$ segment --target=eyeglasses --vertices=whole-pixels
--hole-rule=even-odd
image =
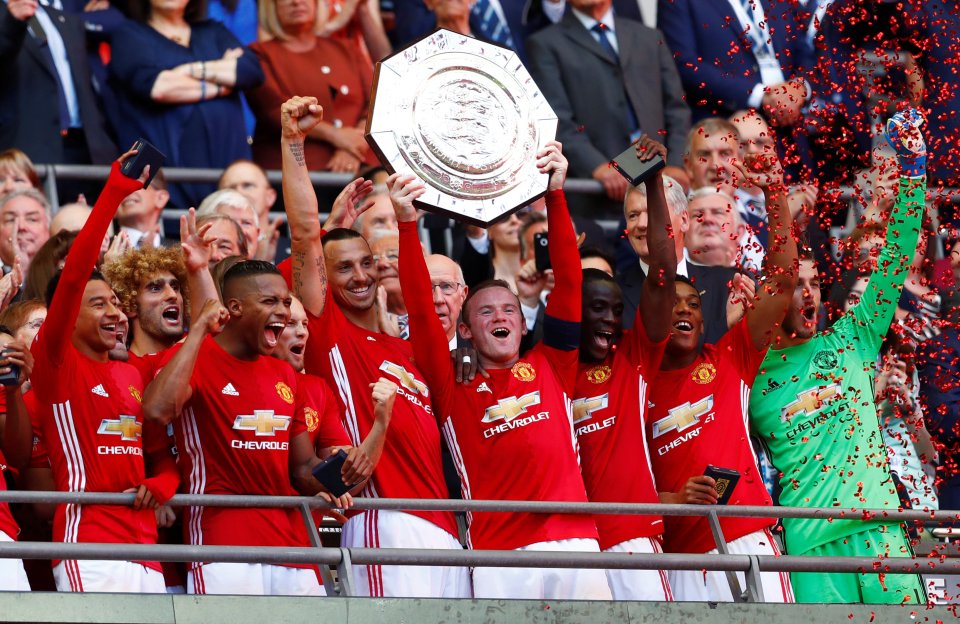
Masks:
[[[463,285],[463,284],[455,282],[442,281],[432,284],[432,291],[439,288],[441,293],[448,296],[451,295],[456,294]]]
[[[375,263],[380,261],[382,258],[392,263],[398,262],[399,258],[398,252],[388,252],[384,254],[373,255],[373,259]]]

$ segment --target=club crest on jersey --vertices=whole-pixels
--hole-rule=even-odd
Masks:
[[[308,432],[315,432],[319,425],[319,415],[317,411],[310,407],[304,407],[304,417]]]
[[[590,369],[585,373],[587,380],[594,384],[601,384],[607,381],[610,377],[612,372],[610,367],[605,365],[599,365]]]
[[[828,386],[810,389],[797,394],[795,400],[785,406],[781,410],[781,421],[786,423],[796,416],[812,414],[820,409],[826,403],[840,396],[841,392],[839,386],[835,385]]]
[[[679,433],[698,423],[702,417],[710,412],[714,406],[714,397],[712,394],[694,403],[688,402],[669,410],[667,416],[653,423],[652,433],[655,438],[674,430]]]
[[[814,365],[823,370],[831,370],[836,368],[839,363],[839,357],[834,351],[826,350],[821,350],[814,355],[813,360]]]
[[[429,390],[425,383],[418,380],[404,367],[387,360],[384,360],[380,367],[381,371],[396,378],[404,389],[414,394],[418,394],[425,397],[429,397]]]
[[[482,423],[490,423],[501,419],[508,423],[520,416],[526,413],[527,409],[540,403],[540,395],[539,391],[534,391],[519,397],[511,397],[500,399],[496,405],[486,408]]]
[[[137,388],[132,385],[128,386],[128,390],[133,398],[139,403],[142,403],[142,396],[141,392]]]
[[[254,431],[257,436],[274,436],[277,431],[286,431],[290,425],[290,417],[275,415],[273,410],[254,410],[253,415],[240,415],[236,417],[233,429],[247,431]]]
[[[519,380],[525,382],[533,382],[536,378],[536,372],[532,365],[526,362],[519,361],[512,367],[511,371],[514,377]]]
[[[695,383],[703,385],[710,383],[716,378],[716,368],[710,363],[706,362],[702,362],[695,367],[691,374],[691,378]]]
[[[123,441],[136,441],[141,437],[142,429],[142,425],[138,422],[134,416],[122,415],[117,419],[103,419],[101,422],[97,432],[98,434],[119,435]]]
[[[286,402],[289,404],[293,404],[294,400],[294,395],[292,389],[286,383],[282,382],[277,382],[275,387],[279,396]]]
[[[595,412],[608,407],[609,403],[608,393],[598,396],[575,399],[572,404],[575,425],[592,418]]]

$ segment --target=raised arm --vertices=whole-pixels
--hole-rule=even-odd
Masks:
[[[185,340],[175,354],[161,369],[155,378],[146,388],[143,399],[144,418],[166,425],[181,414],[183,407],[192,397],[193,391],[191,380],[202,343],[208,334],[214,335],[220,331],[230,316],[217,299],[207,301],[196,317]]]
[[[898,193],[893,211],[888,219],[884,245],[879,255],[876,268],[871,276],[865,292],[854,310],[854,315],[859,324],[867,327],[877,339],[876,348],[879,349],[880,341],[887,332],[898,303],[909,265],[915,252],[925,206],[926,186],[926,145],[919,128],[925,120],[914,108],[902,113],[898,113],[887,122],[885,137],[898,155],[901,171]]]
[[[648,226],[647,231],[647,240],[650,258],[649,273],[641,288],[641,300],[636,312],[651,342],[659,342],[668,338],[673,307],[676,295],[675,284],[677,261],[675,245],[667,232],[670,224],[669,207],[666,201],[662,172],[657,172],[646,181]],[[658,154],[666,162],[667,156],[666,147],[645,134],[637,145],[637,157],[644,161]]]
[[[101,192],[91,214],[73,243],[67,256],[58,286],[51,302],[48,317],[41,329],[38,340],[38,348],[44,349],[48,362],[58,367],[63,361],[65,350],[71,339],[82,302],[84,287],[96,265],[103,239],[118,207],[123,199],[135,191],[142,188],[147,169],[140,180],[131,179],[120,172],[120,165],[137,152],[129,151],[114,163],[105,187]]]
[[[323,111],[316,98],[295,96],[281,106],[282,185],[284,205],[291,234],[292,290],[310,314],[320,316],[324,309],[327,293],[327,279],[321,240],[322,230],[319,221],[317,198],[308,171],[304,153],[304,143],[308,134],[322,119]]]
[[[190,309],[194,311],[200,311],[208,300],[219,300],[219,295],[211,274],[209,268],[211,253],[211,247],[215,238],[208,233],[213,224],[206,224],[198,230],[196,223],[196,216],[194,208],[190,208],[187,215],[181,216],[180,221],[181,249],[187,273],[190,298],[189,299]]]
[[[555,282],[546,309],[546,316],[557,320],[579,323],[581,319],[582,279],[582,270],[578,250],[577,239],[564,195],[563,186],[568,168],[568,163],[561,150],[561,143],[552,140],[537,155],[537,165],[541,173],[546,173],[550,175],[546,200],[548,224],[548,249]],[[577,330],[574,345],[579,345],[579,328]]]
[[[775,328],[781,323],[792,300],[798,277],[798,255],[796,239],[793,232],[793,224],[787,200],[788,192],[783,183],[783,169],[773,151],[747,157],[742,165],[737,165],[745,179],[763,189],[768,213],[768,243],[764,269],[753,305],[746,314],[748,328],[756,350],[763,350],[769,346]]]
[[[414,176],[394,174],[386,181],[399,224],[400,235],[399,246],[399,277],[403,296],[409,315],[410,341],[418,367],[423,374],[434,396],[453,387],[454,379],[446,334],[438,317],[433,303],[432,284],[417,231],[417,214],[413,202],[425,192],[424,184]]]

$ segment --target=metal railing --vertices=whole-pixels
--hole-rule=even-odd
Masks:
[[[517,551],[341,548],[323,547],[311,510],[333,508],[319,497],[204,495],[177,494],[167,504],[173,507],[282,508],[298,510],[308,531],[311,547],[271,547],[17,542],[0,543],[0,558],[41,559],[89,559],[194,562],[236,562],[318,564],[328,595],[355,596],[353,565],[390,565],[492,567],[521,567],[672,570],[705,570],[725,572],[733,595],[737,601],[763,602],[759,572],[823,572],[960,574],[960,559],[940,556],[905,558],[836,557],[729,555],[719,518],[724,517],[800,518],[835,520],[906,522],[960,522],[960,510],[937,511],[743,506],[715,506],[620,503],[577,503],[569,502],[356,498],[354,510],[437,511],[627,515],[699,516],[707,519],[719,554],[528,552]],[[117,505],[131,505],[135,495],[112,493],[0,491],[0,502]],[[741,588],[735,572],[744,572],[747,588]],[[337,584],[333,579],[330,568],[337,568]]]
[[[37,171],[43,181],[47,198],[55,208],[60,204],[57,190],[58,179],[72,180],[103,181],[107,179],[111,167],[104,165],[36,164]],[[169,183],[217,183],[224,169],[164,167],[164,175]],[[310,179],[316,188],[342,188],[355,177],[349,174],[326,172],[310,172]],[[581,195],[604,195],[604,189],[600,182],[590,179],[567,179],[564,185],[565,193]],[[952,188],[930,189],[928,196],[933,201],[960,204],[960,189]],[[852,187],[841,187],[833,193],[838,200],[851,201],[863,194]],[[281,172],[277,170],[266,171],[268,180],[271,184],[280,185],[282,178]]]

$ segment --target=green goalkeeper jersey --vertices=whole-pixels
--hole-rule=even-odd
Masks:
[[[781,474],[780,505],[802,507],[875,508],[898,509],[899,501],[889,468],[874,399],[873,385],[875,365],[881,345],[890,325],[917,242],[925,198],[925,179],[901,178],[897,201],[886,230],[886,243],[860,302],[829,329],[806,342],[784,349],[769,349],[750,393],[750,425],[768,449],[771,461]],[[798,554],[863,530],[867,525],[858,520],[784,519],[787,547],[791,554]]]

